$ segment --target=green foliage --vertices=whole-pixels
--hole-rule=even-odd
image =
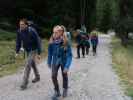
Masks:
[[[122,33],[127,32],[125,33],[129,32],[133,32],[133,18],[131,17],[127,17],[129,18],[124,18],[120,20],[119,21],[118,26],[117,24],[117,29],[119,33]]]
[[[116,23],[118,19],[119,14],[119,10],[118,1],[116,0],[109,0],[111,1],[107,0],[97,0],[96,5],[96,18],[97,26],[101,31],[105,31],[105,32],[110,29],[115,27]]]
[[[31,20],[34,20],[38,25],[40,27],[46,28],[40,33],[46,32],[44,33],[49,33],[50,27],[51,29],[54,25],[61,24],[65,25],[68,28],[80,28],[81,24],[81,22],[85,24],[88,30],[90,31],[95,27],[99,28],[101,31],[105,31],[105,32],[110,29],[116,29],[120,34],[124,34],[119,32],[123,31],[125,31],[124,32],[128,30],[132,31],[130,27],[132,27],[132,23],[133,11],[132,13],[133,7],[133,1],[131,0],[62,0],[51,0],[25,0],[21,0],[15,1],[15,3],[10,0],[1,0],[0,3],[0,10],[1,12],[0,19],[6,19],[5,22],[11,22],[10,27],[4,24],[0,25],[1,28],[7,30],[15,30],[16,22],[20,18],[26,17],[27,18]],[[85,15],[84,16],[85,21],[81,21],[81,15]],[[44,37],[43,33],[40,35]],[[46,37],[50,37],[48,36],[46,35]]]
[[[47,38],[51,38],[50,37],[52,33],[52,29],[50,28],[42,28],[42,30],[41,37],[49,39]]]
[[[7,41],[11,40],[14,40],[16,37],[16,33],[5,31],[1,29],[0,30],[0,41],[3,40],[9,40]]]

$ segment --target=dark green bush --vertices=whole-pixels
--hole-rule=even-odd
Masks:
[[[0,30],[0,41],[3,40],[7,40],[7,41],[16,39],[16,33],[5,31],[1,29]]]

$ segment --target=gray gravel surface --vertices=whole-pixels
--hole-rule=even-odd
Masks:
[[[98,49],[98,55],[94,57],[90,51],[90,55],[85,57],[87,58],[76,59],[76,49],[73,49],[73,61],[69,74],[69,91],[68,96],[65,100],[130,100],[130,98],[124,95],[123,90],[120,86],[119,83],[119,79],[116,74],[112,68],[111,52],[110,43],[111,37],[108,35],[101,35],[100,37],[100,41]],[[51,79],[50,69],[47,67],[46,60],[44,60],[44,62],[39,65],[39,69],[41,76],[41,81],[35,84],[31,83],[31,79],[33,79],[33,71],[30,77],[30,82],[28,86],[28,89],[24,91],[21,91],[20,88],[21,83],[23,74],[23,70],[20,71],[13,75],[4,77],[0,79],[0,100],[51,100],[51,96],[53,95],[53,85]],[[62,79],[61,74],[59,71],[59,76],[60,88],[62,91]]]

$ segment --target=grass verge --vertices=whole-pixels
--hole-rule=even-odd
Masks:
[[[22,53],[20,53],[18,57],[16,59],[12,59],[15,61],[10,61],[12,60],[11,57],[15,56],[15,41],[0,41],[0,77],[7,76],[5,75],[10,75],[15,73],[22,68],[23,68],[25,60],[24,58],[24,54]],[[42,60],[47,56],[47,52],[48,42],[47,40],[43,40],[42,43],[43,52],[42,53]]]
[[[113,66],[116,71],[118,74],[126,91],[125,90],[126,95],[130,96],[133,100],[133,45],[128,45],[127,48],[123,47],[121,44],[121,43],[120,39],[119,39],[115,37],[113,37],[112,42],[112,48],[113,46],[112,52]],[[133,44],[132,42],[131,44]]]

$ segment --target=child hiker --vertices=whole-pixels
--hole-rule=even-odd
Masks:
[[[90,33],[91,43],[93,52],[93,56],[95,56],[97,53],[97,46],[99,41],[98,40],[98,32],[95,30],[94,30]]]
[[[31,67],[33,70],[35,75],[35,79],[32,80],[33,83],[35,83],[39,81],[40,80],[40,76],[37,68],[35,59],[36,57],[40,59],[41,48],[40,37],[39,38],[38,34],[34,28],[28,27],[28,23],[26,19],[21,19],[19,23],[19,28],[17,33],[16,46],[16,56],[18,55],[22,44],[23,44],[23,47],[24,49],[27,53],[27,60],[25,66],[23,81],[21,87],[22,90],[26,89],[28,84],[29,74],[30,76]]]
[[[88,34],[86,34],[85,37],[85,47],[86,55],[89,55],[90,44],[90,40],[88,39],[90,38]]]
[[[53,29],[53,35],[51,36],[48,48],[48,65],[51,69],[52,73],[52,80],[54,87],[55,92],[53,96],[53,98],[55,98],[60,97],[61,95],[58,82],[57,77],[59,68],[61,68],[62,72],[63,82],[63,94],[62,96],[65,97],[67,96],[68,88],[68,71],[72,61],[72,54],[70,45],[68,45],[68,43],[67,38],[65,34],[65,30],[60,26],[55,26]]]

